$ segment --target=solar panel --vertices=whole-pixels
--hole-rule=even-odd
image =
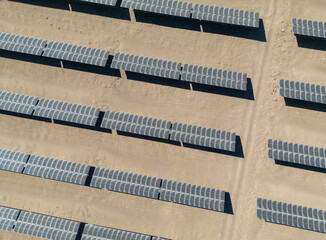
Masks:
[[[111,66],[111,68],[124,70],[143,74],[161,77],[173,79],[178,80],[180,75],[181,69],[181,63],[170,61],[164,60],[148,57],[139,56],[123,53],[117,52],[114,56]]]
[[[7,231],[11,231],[14,225],[20,210],[14,209],[9,208],[0,206],[0,229],[3,230]]]
[[[180,141],[186,143],[219,149],[230,151],[235,151],[236,139],[236,133],[230,132],[214,129],[203,127],[192,125],[182,123],[174,122],[172,125],[171,135],[170,136],[170,140],[176,141]]]
[[[14,232],[25,234],[48,239],[54,239],[69,240],[76,238],[80,223],[78,222],[55,217],[38,214],[24,211],[21,211],[14,229]]]
[[[76,104],[47,99],[41,98],[38,103],[33,114],[35,116],[47,118],[69,122],[91,126],[95,126],[100,112],[99,108],[92,107]]]
[[[2,149],[0,149],[0,169],[2,170],[6,170],[8,171],[21,173],[24,167],[29,155],[28,154],[19,152]]]
[[[215,22],[234,25],[238,25],[248,27],[259,28],[259,13],[257,12],[248,11],[229,8],[220,7],[208,5],[199,4],[195,4],[192,14],[192,18],[202,20]]]
[[[298,164],[311,166],[326,169],[326,148],[322,148],[311,146],[300,144],[287,142],[278,140],[268,139],[268,154],[269,158],[270,158],[286,162],[289,162]]]
[[[169,134],[171,125],[171,121],[154,118],[137,115],[125,113],[118,112],[110,110],[107,110],[104,115],[101,125],[102,128],[113,129],[120,131],[149,136],[158,138],[167,139],[169,138]]]
[[[126,8],[131,8],[137,10],[148,12],[156,13],[174,16],[190,18],[192,7],[192,3],[180,1],[172,0],[160,0],[156,1],[150,0],[122,0],[121,7]]]
[[[13,93],[12,92],[0,91],[0,110],[2,110],[19,113],[31,115],[33,111],[38,99],[37,97],[29,96],[21,94]]]
[[[78,184],[84,185],[86,181],[90,167],[88,165],[71,162],[50,158],[33,155],[31,155],[28,162],[25,167],[24,174],[28,174],[34,176],[61,181]]]
[[[179,182],[171,180],[163,180],[162,185],[160,191],[160,200],[168,201],[178,203],[195,207],[198,207],[216,211],[224,212],[225,200],[225,192],[223,191],[206,187]]]
[[[311,37],[322,38],[326,38],[326,22],[324,22],[309,20],[294,18],[292,18],[292,32],[297,35],[302,35]]]
[[[29,37],[18,35],[2,32],[0,32],[0,49],[5,50],[35,55],[41,56],[42,53],[46,44],[47,40]]]
[[[98,4],[102,5],[115,6],[117,2],[117,0],[77,0],[75,1],[90,3]]]
[[[188,64],[184,64],[181,74],[181,80],[189,82],[193,82],[203,84],[215,86],[228,88],[246,91],[247,89],[247,73],[242,73],[226,70],[224,70]]]
[[[109,55],[109,51],[105,50],[87,47],[70,44],[61,42],[49,41],[49,42],[44,50],[43,56],[51,58],[59,59],[69,61],[87,64],[93,65],[100,66],[104,67],[106,65]]]
[[[326,211],[318,209],[308,208],[310,207],[299,206],[292,204],[270,200],[267,199],[257,198],[257,218],[265,221],[295,227],[318,232],[326,233],[326,227],[325,229],[326,221]]]
[[[133,240],[151,240],[151,236],[146,235],[117,229],[86,224],[83,232],[81,240]]]
[[[281,79],[279,81],[279,90],[280,96],[288,98],[319,103],[324,104],[326,104],[326,86],[324,86],[300,82]]]
[[[148,176],[132,173],[116,170],[106,169],[107,168],[96,167],[94,171],[90,185],[92,187],[108,189],[108,190],[131,194],[145,197],[157,199],[160,185],[161,179],[154,177]]]

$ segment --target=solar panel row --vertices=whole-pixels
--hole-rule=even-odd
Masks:
[[[151,236],[132,232],[122,230],[118,229],[104,227],[87,224],[86,223],[81,240],[108,240],[106,239],[115,240],[152,240]]]
[[[101,126],[102,128],[113,129],[120,131],[132,133],[165,139],[168,139],[171,125],[170,121],[143,116],[107,110],[104,115]]]
[[[133,55],[117,52],[114,56],[111,66],[112,68],[149,75],[162,77],[179,80],[180,76],[182,81],[193,82],[203,84],[247,91],[247,74],[243,73],[200,66],[188,64],[184,64],[181,72],[181,63],[140,56]]]
[[[19,152],[2,149],[0,149],[0,169],[3,170],[14,172],[22,173],[22,171],[29,156],[28,154]]]
[[[326,211],[292,204],[265,199],[257,198],[257,218],[264,221],[276,223],[304,229],[319,232],[326,233]]]
[[[17,52],[35,55],[41,56],[42,53],[46,45],[47,40],[29,37],[18,35],[2,32],[0,32],[0,49]]]
[[[116,6],[117,0],[76,0],[74,1],[81,2],[92,3],[97,4],[111,6]]]
[[[297,35],[301,35],[313,37],[322,38],[326,38],[326,22],[324,22],[309,20],[294,18],[292,18],[292,32]]]
[[[0,91],[0,110],[2,110],[19,113],[31,115],[33,111],[38,99],[37,97],[29,96],[21,94],[14,93],[2,91]]]
[[[247,73],[242,73],[226,70],[224,70],[188,64],[184,64],[181,74],[181,80],[191,82],[222,87],[236,89],[246,91],[247,89]]]
[[[192,4],[188,2],[179,1],[173,0],[122,0],[121,7],[126,8],[130,8],[147,12],[150,12],[162,14],[174,16],[190,18],[192,8]]]
[[[0,230],[11,231],[14,227],[14,232],[38,237],[48,239],[59,240],[73,240],[77,239],[79,228],[80,230],[80,222],[65,219],[16,209],[0,206]],[[86,224],[83,230],[79,239],[86,240],[150,240],[157,239],[168,240],[170,239],[163,238],[117,229]]]
[[[214,129],[203,127],[192,125],[181,123],[175,122],[172,124],[172,128],[170,138],[171,140],[203,146],[213,148],[225,150],[234,152],[236,143],[236,137],[235,133]]]
[[[91,187],[108,189],[108,190],[156,199],[171,201],[182,204],[191,206],[204,208],[217,211],[224,211],[225,192],[215,189],[169,180],[163,180],[160,178],[105,168],[95,167],[90,184]],[[89,172],[90,166],[51,158],[44,157],[6,150],[0,148],[0,169],[11,171],[19,172],[25,167],[24,174],[77,184],[84,185]],[[17,163],[22,164],[17,171],[17,167],[6,167],[14,164],[11,163]],[[161,192],[160,199],[158,193]]]
[[[92,187],[108,189],[108,190],[120,192],[151,198],[157,199],[160,185],[161,179],[154,177],[148,176],[132,173],[116,170],[106,169],[107,168],[96,167],[94,171],[90,185]]]
[[[197,19],[208,21],[223,23],[228,24],[244,26],[249,27],[259,28],[259,12],[254,12],[248,11],[229,8],[220,7],[208,5],[199,4],[195,4],[194,6],[192,18]]]
[[[109,51],[105,50],[87,47],[81,46],[65,43],[60,42],[50,41],[44,50],[43,56],[53,58],[59,59],[63,60],[76,62],[104,67],[106,65],[109,55]]]
[[[19,210],[0,206],[0,229],[3,230],[7,231],[11,231],[16,221],[18,214],[19,214]]]
[[[54,239],[71,240],[76,238],[78,230],[80,223],[75,221],[68,220],[60,218],[33,213],[31,212],[21,211],[19,216],[15,225],[14,232],[25,234],[48,239]]]
[[[269,158],[270,158],[282,161],[289,162],[316,167],[321,168],[326,168],[326,148],[320,148],[301,144],[293,143],[277,140],[269,139],[268,142],[268,154]]]
[[[31,155],[23,173],[34,176],[40,177],[77,184],[84,185],[86,181],[90,167],[88,165],[71,162],[50,158],[33,155]]]
[[[215,189],[205,187],[201,186],[195,185],[169,180],[163,180],[161,189],[160,190],[160,200],[170,201],[173,202],[191,206],[203,208],[211,210],[224,212],[225,200],[225,192]]]
[[[82,105],[63,102],[54,100],[46,99],[41,98],[38,103],[33,114],[35,116],[43,117],[48,118],[81,124],[92,126],[95,126],[100,112],[100,108],[91,107]]]
[[[169,139],[169,133],[170,135],[170,140],[179,141],[186,143],[230,151],[235,151],[236,139],[235,133],[220,130],[174,122],[171,130],[171,122],[166,120],[157,119],[136,115],[124,113],[109,110],[105,112],[101,126],[102,128],[113,129],[120,131],[155,137],[165,139]]]
[[[296,99],[300,100],[326,104],[326,86],[324,86],[312,84],[300,82],[281,79],[280,78],[279,84],[279,88],[280,96],[288,98]]]
[[[114,56],[111,66],[111,68],[118,69],[144,74],[161,77],[174,79],[178,80],[180,75],[181,67],[181,63],[170,61],[153,58],[134,55],[123,53],[117,52]]]

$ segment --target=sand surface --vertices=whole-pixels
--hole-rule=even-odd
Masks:
[[[259,221],[256,217],[256,197],[262,197],[326,210],[326,174],[277,165],[267,157],[266,141],[271,138],[326,148],[326,116],[324,112],[286,106],[284,100],[278,93],[278,78],[326,85],[326,51],[299,48],[295,37],[291,32],[291,17],[326,21],[326,0],[282,0],[215,0],[214,5],[255,11],[259,12],[264,24],[266,42],[234,36],[169,27],[135,21],[132,15],[132,21],[98,15],[21,3],[14,1],[0,0],[0,31],[106,49],[113,53],[117,51],[242,72],[246,72],[252,83],[254,100],[195,90],[185,88],[134,80],[89,72],[0,57],[0,90],[9,91],[75,103],[165,119],[236,132],[241,138],[244,158],[237,157],[153,141],[54,124],[0,114],[0,148],[19,151],[77,162],[138,173],[221,189],[230,192],[234,215],[221,213],[123,194],[2,171],[0,171],[0,205],[22,209],[94,224],[165,237],[177,240],[253,240],[326,239],[324,234]],[[0,231],[0,239],[38,239]],[[192,2],[211,4],[209,0]],[[78,7],[72,4],[73,11]]]

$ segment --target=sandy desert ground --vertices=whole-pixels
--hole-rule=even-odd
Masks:
[[[326,238],[324,234],[259,221],[256,217],[256,197],[262,197],[326,210],[326,174],[278,165],[271,159],[267,158],[266,141],[271,138],[326,148],[326,112],[287,106],[278,93],[278,78],[326,85],[326,51],[299,47],[296,39],[291,30],[291,17],[326,21],[326,0],[232,0],[215,0],[214,5],[260,12],[265,28],[257,34],[266,36],[266,42],[248,38],[202,31],[183,29],[136,21],[132,11],[130,21],[122,19],[74,11],[79,7],[72,4],[72,10],[40,6],[17,1],[0,0],[0,31],[88,46],[109,50],[113,53],[117,51],[248,73],[252,83],[254,100],[172,86],[128,79],[123,75],[119,77],[42,64],[0,56],[0,90],[8,91],[98,107],[102,110],[110,109],[236,132],[241,138],[244,158],[146,140],[66,126],[0,114],[0,147],[7,149],[148,175],[216,188],[230,192],[234,215],[227,214],[81,186],[2,171],[0,171],[0,205],[111,227],[179,240],[288,240],[308,239],[321,240]],[[39,239],[22,235],[0,231],[0,239]],[[207,0],[191,0],[196,3],[213,4]]]

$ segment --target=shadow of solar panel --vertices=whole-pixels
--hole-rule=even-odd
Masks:
[[[8,171],[21,173],[24,167],[29,155],[28,154],[19,152],[2,149],[0,149],[0,169],[2,170],[6,170]]]
[[[0,91],[0,110],[2,110],[19,113],[31,115],[37,102],[38,98],[36,97],[19,94],[10,92]]]
[[[137,10],[161,14],[181,17],[190,18],[191,13],[192,9],[192,4],[188,2],[172,0],[162,0],[158,1],[146,0],[122,0],[121,5],[121,7],[126,8],[131,8]]]
[[[91,126],[95,126],[100,112],[99,108],[92,107],[76,104],[47,99],[40,99],[37,105],[33,114],[35,116],[43,117],[58,120]]]
[[[51,58],[59,59],[69,61],[76,62],[104,67],[106,65],[109,55],[109,51],[100,49],[92,48],[60,42],[50,41],[49,42],[44,50],[43,56]]]
[[[192,18],[202,20],[215,22],[227,24],[243,26],[248,27],[259,28],[259,12],[254,12],[242,10],[214,6],[199,4],[195,4],[192,13]]]
[[[135,240],[151,240],[151,236],[146,235],[117,229],[86,224],[82,235],[82,240],[108,240],[106,239],[115,240],[128,240],[126,239]]]
[[[41,56],[42,53],[46,45],[47,40],[29,37],[18,35],[1,32],[0,33],[0,49],[17,52]]]
[[[326,232],[324,227],[326,223],[326,211],[302,206],[299,206],[287,203],[274,201],[266,199],[257,198],[257,218],[266,221],[280,224],[295,227],[318,232],[326,233]]]
[[[86,181],[90,167],[90,166],[82,164],[71,162],[50,158],[33,155],[31,155],[28,162],[25,167],[24,174],[28,174],[34,176],[61,181],[84,185]]]
[[[324,22],[309,20],[294,18],[292,18],[292,32],[297,35],[302,35],[311,37],[322,38],[326,38],[326,22]]]
[[[180,75],[181,69],[181,63],[153,58],[133,55],[117,52],[115,54],[111,64],[111,68],[117,69],[149,75],[178,80]]]
[[[247,89],[247,73],[242,73],[226,70],[224,70],[189,64],[184,64],[181,74],[181,80],[185,81],[198,83],[202,84],[215,86],[228,88],[246,91]]]
[[[110,110],[106,110],[101,124],[101,128],[114,129],[120,131],[149,136],[157,138],[168,139],[170,131],[171,121],[137,115],[131,114],[118,112]]]
[[[80,223],[73,221],[55,217],[49,216],[23,211],[21,211],[14,229],[14,232],[25,234],[48,239],[64,239],[66,240],[71,239],[75,239]]]
[[[299,164],[321,168],[326,168],[326,148],[322,148],[311,146],[300,144],[287,142],[278,140],[268,139],[267,145],[268,149],[268,157],[274,159],[286,162],[290,162]]]
[[[11,231],[16,221],[16,219],[18,215],[20,210],[14,209],[9,208],[0,206],[0,229],[3,230],[7,231]]]
[[[151,198],[157,199],[158,196],[161,179],[159,178],[148,176],[132,173],[117,170],[113,170],[105,168],[96,167],[94,171],[90,185],[91,187],[102,188],[114,191],[136,195]]]
[[[168,201],[178,203],[195,207],[198,207],[216,211],[224,212],[225,198],[225,192],[223,191],[206,187],[179,182],[171,180],[163,180],[162,185],[160,191],[160,200]]]
[[[191,125],[182,123],[174,122],[170,133],[170,140],[176,141],[180,141],[186,143],[197,145],[229,151],[235,151],[236,137],[235,133],[221,130],[214,129],[198,126]]]
[[[324,86],[300,82],[293,81],[281,79],[279,81],[279,90],[280,96],[288,98],[292,98],[294,99],[306,101],[319,103],[324,104],[326,104],[326,86]]]
[[[97,4],[104,5],[112,6],[116,6],[117,0],[76,0],[74,1],[84,2]]]
[[[158,237],[154,237],[154,235],[151,240],[170,240],[170,239]]]

